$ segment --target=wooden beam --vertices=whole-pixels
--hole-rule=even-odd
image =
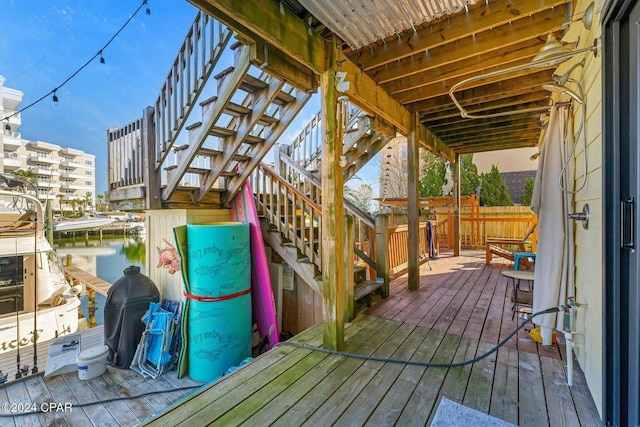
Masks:
[[[546,69],[517,79],[506,80],[494,83],[485,87],[473,88],[463,90],[456,93],[456,98],[464,105],[477,103],[503,97],[508,97],[510,93],[520,91],[527,88],[534,90],[541,87],[541,84],[551,81],[553,70]],[[450,96],[448,94],[440,97],[429,99],[406,105],[404,106],[411,111],[419,111],[419,112],[441,108],[448,108],[452,103]]]
[[[460,213],[460,199],[461,167],[459,154],[456,153],[453,165],[453,232],[454,236],[453,241],[453,256],[460,256],[461,245],[460,232],[461,228]]]
[[[511,50],[505,51],[499,50],[478,54],[472,57],[445,65],[436,69],[432,68],[409,76],[398,75],[397,79],[382,83],[381,86],[389,93],[393,95],[405,91],[454,79],[462,79],[468,77],[471,72],[473,76],[501,69],[508,68],[523,62],[529,62],[540,50],[540,40],[536,37],[520,43]]]
[[[160,172],[154,166],[157,153],[156,151],[157,147],[153,123],[153,119],[154,111],[153,107],[147,107],[143,110],[142,131],[142,145],[145,149],[146,158],[144,162],[144,168],[143,172],[145,187],[145,209],[160,209],[162,204],[160,185],[161,181]]]
[[[408,235],[408,288],[411,290],[418,290],[420,286],[419,261],[419,213],[420,209],[419,200],[419,149],[417,129],[418,124],[416,112],[412,116],[410,132],[407,137],[407,159],[408,181],[408,227],[407,231]]]
[[[429,51],[421,50],[413,56],[387,64],[375,70],[366,71],[379,83],[394,80],[398,74],[406,76],[419,73],[429,69],[436,69],[455,62],[474,57],[481,52],[486,53],[494,51],[508,52],[523,41],[538,37],[542,48],[548,35],[553,28],[557,28],[565,22],[566,16],[562,8],[544,11],[517,21],[518,26],[507,24],[494,28],[490,31],[480,33],[475,36],[462,39],[443,47]]]
[[[323,203],[322,228],[322,263],[323,293],[323,342],[325,348],[340,349],[344,346],[344,292],[345,288],[344,261],[344,211],[343,188],[343,172],[340,166],[340,157],[343,152],[342,146],[343,140],[341,121],[342,108],[337,98],[335,66],[336,56],[335,47],[331,44],[329,49],[324,50],[327,54],[328,69],[321,74],[322,102],[322,107],[324,122],[324,139],[322,147],[321,183]]]
[[[327,68],[325,52],[325,41],[318,35],[309,31],[308,26],[298,17],[286,7],[281,9],[278,1],[252,0],[187,0],[192,4],[212,15],[248,39],[256,36],[268,42],[287,56],[289,56],[317,73],[324,72]]]
[[[461,13],[426,26],[419,31],[410,33],[372,49],[364,48],[348,56],[363,70],[368,70],[385,64],[389,64],[416,54],[467,38],[475,34],[489,32],[499,26],[511,23],[515,25],[522,25],[519,20],[528,18],[547,9],[556,8],[564,13],[568,13],[561,5],[571,2],[567,0],[541,0],[537,1],[525,0],[495,0],[470,9],[468,13]]]

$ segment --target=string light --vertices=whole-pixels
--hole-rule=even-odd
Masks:
[[[19,110],[15,111],[14,113],[4,117],[0,120],[4,121],[21,113],[39,103],[45,99],[50,95],[53,95],[52,99],[55,107],[59,103],[56,91],[61,88],[72,79],[98,57],[100,57],[100,65],[105,63],[102,53],[113,41],[141,10],[143,6],[146,6],[146,14],[150,15],[151,11],[148,5],[148,0],[144,0],[127,20],[99,51],[73,73],[58,86],[28,105]]]
[[[8,120],[7,121],[7,122],[5,126],[5,130],[8,132],[12,132],[10,131],[12,130]]]

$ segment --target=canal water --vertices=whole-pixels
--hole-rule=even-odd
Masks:
[[[72,258],[72,262],[81,269],[110,283],[114,283],[123,276],[124,269],[132,265],[139,266],[142,274],[146,274],[145,257],[145,242],[143,237],[137,236],[108,236],[101,239],[97,238],[85,239],[83,235],[75,238],[54,240],[54,246],[59,257],[64,261],[69,254]],[[96,320],[99,325],[103,323],[103,313],[106,297],[96,294],[96,301],[97,306],[96,315]],[[87,295],[82,295],[81,304],[84,315],[88,320],[87,301]]]

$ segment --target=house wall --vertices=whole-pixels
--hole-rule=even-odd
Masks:
[[[602,368],[603,346],[603,314],[602,297],[603,293],[602,264],[596,260],[602,260],[603,223],[602,212],[602,132],[603,128],[602,115],[602,57],[600,51],[597,57],[590,53],[578,56],[562,66],[556,74],[560,74],[584,57],[586,62],[583,70],[578,69],[571,75],[583,85],[586,95],[586,124],[587,148],[585,154],[582,141],[578,143],[574,157],[576,161],[575,184],[580,185],[585,176],[583,165],[584,156],[587,156],[586,186],[574,196],[573,212],[581,211],[584,204],[589,203],[590,213],[588,229],[584,229],[579,221],[574,222],[575,240],[575,269],[576,301],[588,305],[578,309],[575,318],[577,332],[574,336],[574,351],[581,367],[585,374],[588,386],[601,415],[603,400],[602,390],[603,372]],[[586,30],[580,22],[573,24],[569,33],[565,36],[564,41],[579,41],[577,49],[592,46],[595,38],[601,38],[600,13],[603,1],[596,1],[595,9],[596,13],[591,30]],[[581,109],[579,105],[574,104],[574,130],[577,131],[580,121]],[[575,8],[576,13],[582,13],[592,0],[579,0]]]
[[[161,297],[181,301],[183,285],[180,271],[171,274],[169,268],[158,266],[159,256],[159,251],[169,246],[176,246],[173,235],[173,228],[181,225],[231,221],[230,209],[164,209],[162,210],[146,210],[146,227],[147,231],[146,256],[147,274],[153,281],[159,289]]]

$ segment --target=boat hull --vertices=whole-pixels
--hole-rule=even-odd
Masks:
[[[31,346],[35,343],[47,341],[63,335],[76,332],[78,328],[78,312],[81,301],[76,297],[69,297],[64,304],[53,307],[42,308],[35,312],[28,312],[19,314],[17,323],[15,315],[6,315],[0,318],[0,354]],[[34,314],[36,318],[34,323]]]

